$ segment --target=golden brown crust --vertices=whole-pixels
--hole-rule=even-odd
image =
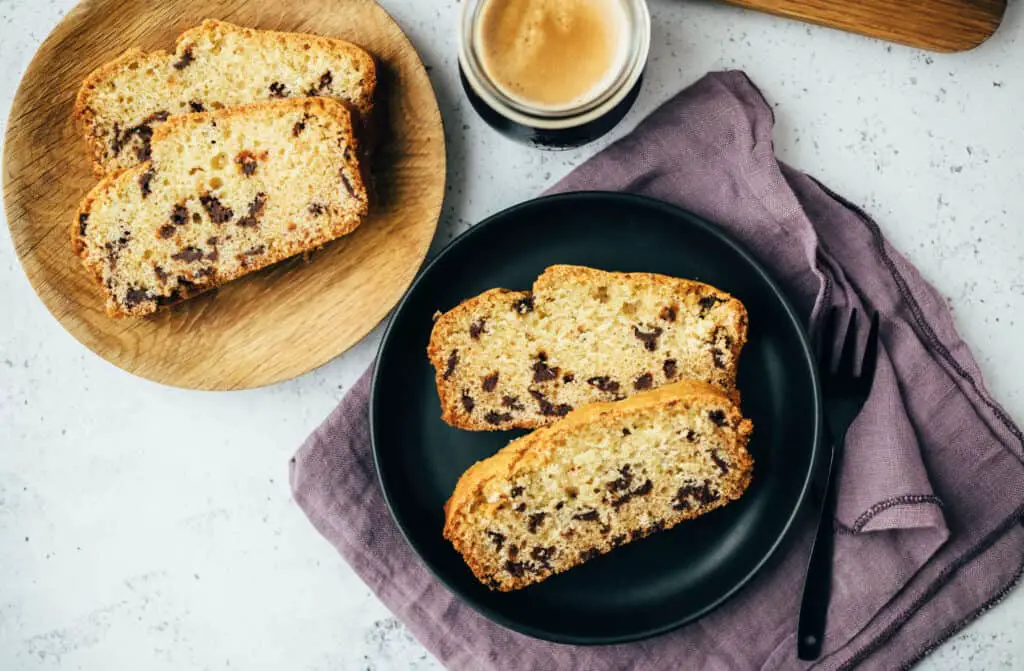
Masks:
[[[155,129],[153,137],[154,146],[171,141],[176,134],[191,133],[189,129],[203,126],[211,121],[226,123],[232,119],[261,114],[280,115],[298,111],[330,117],[347,139],[353,151],[344,158],[350,175],[344,187],[352,190],[352,199],[359,205],[350,218],[333,221],[331,227],[319,229],[313,237],[290,239],[279,237],[269,252],[248,261],[246,266],[227,272],[220,271],[207,283],[190,283],[181,287],[173,299],[162,302],[161,306],[174,304],[301,253],[311,251],[354,230],[367,213],[367,190],[364,182],[359,177],[364,173],[359,161],[358,143],[353,133],[351,116],[346,106],[331,98],[310,97],[258,103],[210,112],[173,117]],[[104,264],[94,255],[91,260],[86,249],[87,241],[82,235],[80,221],[89,217],[96,201],[102,198],[115,198],[116,187],[124,180],[134,181],[151,169],[153,161],[147,162],[112,173],[102,178],[84,198],[71,227],[71,242],[74,253],[81,258],[83,265],[107,295],[106,311],[110,317],[137,317],[152,313],[157,309],[150,300],[128,308],[116,300],[104,284],[103,276]],[[339,176],[338,190],[342,191],[342,180]]]
[[[716,484],[721,498],[709,507],[675,511],[657,530],[666,529],[740,497],[749,485],[754,462],[745,447],[754,428],[720,389],[699,381],[682,381],[658,389],[645,392],[623,401],[592,404],[573,411],[557,423],[537,430],[512,442],[494,455],[473,465],[462,475],[444,508],[445,514],[444,537],[452,542],[480,581],[502,591],[519,588],[547,577],[528,575],[497,579],[487,565],[489,558],[479,555],[479,547],[471,542],[471,534],[480,527],[478,523],[508,505],[510,499],[489,497],[483,491],[497,480],[504,486],[525,474],[536,473],[557,457],[568,439],[581,430],[600,422],[616,425],[657,409],[679,408],[726,407],[724,422],[735,429],[735,441],[721,452],[733,469]],[[561,572],[586,560],[578,553],[565,556],[553,572]],[[594,544],[595,551],[603,554],[618,546],[610,537]],[[642,535],[649,533],[649,529],[633,528]]]
[[[556,421],[559,416],[544,416],[528,410],[521,414],[512,413],[512,418],[497,425],[486,421],[476,404],[474,414],[467,413],[461,399],[465,385],[447,374],[449,357],[459,341],[466,323],[481,315],[488,319],[507,312],[510,304],[524,300],[536,300],[538,304],[567,284],[574,283],[596,287],[615,282],[631,285],[638,295],[658,291],[685,299],[689,296],[712,296],[722,303],[717,309],[728,317],[728,338],[723,339],[720,349],[728,353],[725,369],[713,372],[718,378],[710,378],[737,403],[741,400],[735,382],[737,364],[747,337],[748,323],[746,310],[742,303],[727,293],[701,282],[651,273],[624,273],[608,272],[580,266],[556,265],[548,268],[536,280],[531,291],[515,291],[504,289],[493,289],[466,300],[439,317],[434,323],[427,349],[428,358],[435,369],[435,381],[442,411],[442,420],[458,428],[481,431],[505,430],[517,428],[536,428]],[[518,340],[522,348],[535,345],[534,340],[542,340],[546,335],[533,333],[536,338],[521,337],[517,334],[509,334],[509,340]],[[527,400],[529,391],[524,385],[514,389],[510,394]],[[633,391],[628,384],[622,383],[618,392],[628,396]],[[564,367],[572,363],[562,360],[557,363]],[[680,375],[688,375],[680,363]],[[599,375],[600,371],[589,371],[587,375]],[[656,375],[652,384],[660,386]],[[555,396],[548,399],[557,405]],[[520,328],[517,322],[511,328]]]

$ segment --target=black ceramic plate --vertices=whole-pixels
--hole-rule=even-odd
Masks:
[[[542,198],[515,206],[480,223],[451,243],[421,274],[401,302],[383,338],[373,384],[370,411],[374,457],[386,500],[402,533],[433,573],[465,602],[494,621],[531,636],[574,644],[605,644],[638,639],[665,632],[704,615],[742,587],[768,559],[787,533],[806,490],[816,453],[819,398],[815,368],[801,323],[779,288],[750,255],[718,227],[668,204],[631,195],[585,192]],[[756,462],[752,485],[740,500],[705,516],[628,545],[539,584],[511,593],[492,592],[477,582],[451,545],[442,538],[443,506],[462,472],[474,462],[487,457],[524,432],[466,432],[444,425],[426,350],[435,310],[446,310],[489,288],[528,289],[545,267],[554,264],[579,264],[612,271],[644,271],[697,279],[718,286],[742,300],[749,310],[749,340],[742,354],[739,375],[744,412],[756,425],[749,448]]]

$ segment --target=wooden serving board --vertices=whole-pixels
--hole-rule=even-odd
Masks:
[[[59,322],[88,348],[126,371],[166,384],[200,389],[237,389],[264,385],[298,376],[342,353],[379,323],[400,298],[421,265],[435,231],[444,194],[446,161],[443,129],[436,99],[422,62],[396,22],[372,0],[228,0],[183,0],[160,2],[145,0],[85,0],[69,13],[45,41],[28,68],[15,97],[6,136],[3,170],[6,213],[16,251],[33,288]],[[100,290],[87,275],[70,249],[69,230],[80,199],[96,183],[88,164],[84,142],[71,118],[72,103],[82,79],[94,68],[131,47],[171,50],[177,34],[207,18],[217,18],[256,28],[308,32],[347,39],[368,49],[378,60],[378,125],[383,128],[371,161],[375,191],[371,214],[356,232],[329,245],[309,260],[291,259],[144,319],[113,320],[105,315]]]
[[[1008,0],[724,0],[730,3],[812,23],[840,29],[924,49],[941,52],[957,52],[971,49],[979,45],[992,35],[998,27],[1006,8]]]

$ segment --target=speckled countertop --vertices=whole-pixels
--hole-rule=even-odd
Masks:
[[[167,388],[130,376],[91,354],[58,326],[29,288],[4,225],[0,234],[0,670],[25,669],[435,669],[439,667],[314,531],[289,497],[286,460],[372,359],[380,329],[342,357],[297,380],[250,392],[200,393]],[[616,136],[672,93],[712,69],[744,68],[777,107],[776,147],[783,159],[814,174],[875,215],[890,238],[949,299],[966,341],[972,345],[994,393],[1017,420],[1024,419],[1024,361],[1019,347],[1024,308],[1024,1],[1012,0],[1004,25],[993,39],[970,54],[936,55],[706,2],[651,0],[654,24],[651,62],[640,99]],[[453,27],[458,5],[454,0],[384,0],[429,64],[448,130],[450,185],[435,248],[486,215],[536,194],[599,147],[564,153],[541,153],[502,140],[475,117],[458,88]],[[923,670],[1024,669],[1024,589],[1018,591],[922,663]],[[0,0],[0,121],[4,124],[18,80],[39,44],[75,0]],[[158,433],[145,429],[161,417],[173,417],[172,428]]]

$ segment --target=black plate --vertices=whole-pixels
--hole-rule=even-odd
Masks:
[[[805,494],[817,449],[819,396],[815,366],[800,321],[777,285],[751,256],[719,228],[671,205],[632,195],[586,192],[542,198],[515,206],[476,225],[445,248],[420,275],[401,302],[383,338],[373,382],[370,411],[373,452],[385,498],[402,533],[432,572],[467,604],[494,621],[534,637],[575,644],[605,644],[638,639],[665,632],[706,614],[742,587],[768,559],[786,533]],[[524,432],[466,432],[443,424],[433,374],[425,353],[435,310],[447,310],[467,298],[494,287],[526,290],[547,265],[581,264],[605,270],[654,272],[706,281],[729,292],[746,303],[750,320],[749,340],[742,354],[739,376],[744,412],[756,425],[749,448],[756,462],[752,485],[742,499],[718,511],[618,549],[572,570],[515,593],[493,593],[476,581],[460,557],[442,537],[443,505],[464,469],[487,457]]]

